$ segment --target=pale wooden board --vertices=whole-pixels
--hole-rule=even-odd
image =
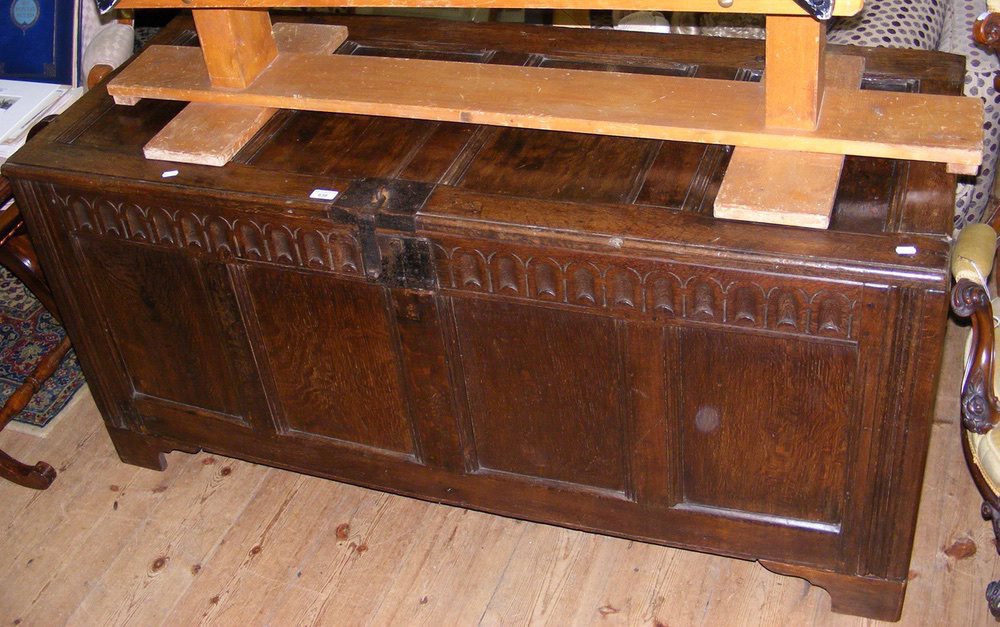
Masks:
[[[250,106],[191,103],[186,107],[151,140],[143,148],[144,155],[149,159],[217,166],[224,166],[256,133],[276,113],[276,109]]]
[[[200,103],[191,103],[144,146],[144,155],[150,159],[215,166],[224,166],[267,122],[278,111],[274,108]],[[346,27],[309,24],[278,23],[273,29],[275,43],[280,51],[325,54],[333,52],[347,39],[348,31]]]
[[[429,542],[422,530],[439,528],[447,512],[427,503],[403,503],[388,495],[380,494],[367,500],[348,517],[332,521],[328,529],[317,529],[315,544],[311,544],[312,556],[301,564],[302,568],[296,574],[295,590],[312,592],[315,596],[286,594],[272,607],[270,618],[272,625],[320,625],[335,624],[341,616],[371,616],[380,606],[392,584],[399,576],[402,566],[414,559],[412,550]],[[405,518],[406,525],[398,524]]]
[[[733,153],[714,205],[714,216],[721,218],[824,229],[828,228],[845,156],[819,153],[797,153],[745,147],[737,147]],[[844,55],[830,55],[825,70],[830,88],[860,88],[864,65],[864,58]]]
[[[335,25],[278,22],[272,26],[272,31],[278,51],[320,54],[329,54],[335,51],[348,37],[348,27]]]
[[[45,440],[6,431],[0,433],[0,448],[25,452],[66,467],[49,490],[39,493],[0,481],[0,513],[5,534],[0,554],[12,567],[0,572],[0,607],[7,622],[25,625],[85,624],[246,624],[236,600],[251,600],[255,624],[374,624],[371,617],[391,615],[401,624],[448,624],[447,619],[474,617],[464,624],[823,625],[994,625],[982,594],[988,582],[1000,576],[990,523],[979,518],[979,499],[964,463],[957,433],[962,345],[968,329],[950,322],[902,622],[893,624],[830,613],[828,594],[798,579],[773,574],[752,563],[496,517],[457,514],[460,510],[204,454],[171,453],[165,474],[125,465],[117,459],[90,395]],[[949,546],[968,537],[978,550],[961,560],[943,553]],[[334,530],[344,521],[350,524],[349,538],[340,540]],[[150,565],[162,554],[168,558],[162,570],[153,571]],[[516,545],[506,541],[492,545],[497,535],[509,535]],[[231,463],[235,471],[225,477],[220,470]],[[217,523],[205,519],[223,512]],[[304,512],[309,521],[294,522]]]
[[[714,216],[720,218],[823,229],[828,228],[834,199],[839,183],[844,157],[830,154],[814,153],[797,153],[742,147],[735,149],[715,202]]]
[[[107,86],[116,99],[151,98],[424,119],[658,139],[928,161],[977,167],[982,157],[982,100],[972,98],[831,88],[825,92],[820,124],[814,132],[766,128],[764,122],[764,88],[758,83],[547,68],[535,68],[407,59],[281,53],[246,91],[213,90],[198,48],[151,46]]]
[[[715,0],[333,0],[122,0],[117,7],[124,9],[159,8],[276,8],[299,7],[428,8],[450,7],[465,8],[527,8],[640,10],[803,15],[808,13],[793,0],[735,0],[731,6],[723,7]],[[833,7],[833,16],[854,15],[860,11],[864,0],[837,0]]]
[[[359,488],[340,490],[329,482],[317,478],[289,476],[283,472],[268,481],[268,489],[245,510],[246,524],[233,529],[221,539],[217,548],[217,555],[238,564],[238,568],[206,568],[196,585],[187,591],[187,596],[203,602],[184,606],[174,613],[174,624],[190,625],[205,620],[222,624],[268,624],[267,616],[281,598],[288,582],[298,578],[296,574],[304,569],[303,562],[313,554],[312,538],[322,533],[334,534],[339,520],[357,509],[371,494]],[[219,591],[225,591],[216,603],[203,603]],[[204,614],[199,616],[189,610]]]
[[[149,517],[143,519],[131,540],[110,563],[100,579],[93,581],[90,590],[70,616],[69,623],[86,624],[95,616],[102,616],[108,624],[156,625],[165,618],[176,598],[188,588],[198,575],[191,567],[200,563],[215,549],[222,534],[232,526],[253,498],[263,479],[261,474],[252,470],[252,464],[235,460],[221,459],[215,464],[186,465],[179,476],[155,505],[142,513]],[[124,596],[111,599],[101,591],[116,586]],[[144,577],[133,577],[133,573],[145,573]]]

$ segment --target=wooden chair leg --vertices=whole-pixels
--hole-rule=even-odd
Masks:
[[[0,214],[0,264],[6,268],[28,288],[54,318],[59,321],[58,311],[17,207],[13,204]],[[24,409],[45,381],[52,376],[71,346],[69,338],[65,336],[62,341],[42,358],[34,370],[7,400],[0,410],[0,431],[4,428],[14,416]],[[0,449],[0,479],[6,479],[21,486],[42,490],[48,488],[58,474],[50,464],[40,460],[33,466],[22,463]],[[0,206],[12,195],[7,179],[0,177]],[[56,117],[47,116],[30,130],[28,134],[29,140]]]
[[[45,278],[40,269],[35,251],[26,233],[21,232],[14,235],[0,244],[0,264],[9,270],[17,279],[21,281],[56,321],[60,322],[59,314]]]
[[[57,474],[54,468],[48,463],[41,461],[32,466],[21,463],[0,449],[0,477],[21,486],[34,489],[43,490],[48,488],[54,480]]]
[[[996,550],[1000,555],[1000,512],[990,500],[985,500],[982,505],[981,509],[981,513],[984,519],[992,522],[993,531],[996,539]],[[1000,619],[1000,581],[992,581],[986,588],[985,596],[991,613],[996,619]]]
[[[24,409],[46,380],[52,376],[71,346],[69,338],[65,337],[58,345],[43,357],[37,367],[15,391],[0,410],[0,431],[10,421],[12,417]],[[41,461],[32,466],[21,463],[0,449],[0,476],[22,486],[35,489],[47,489],[57,475],[53,467],[47,463]]]

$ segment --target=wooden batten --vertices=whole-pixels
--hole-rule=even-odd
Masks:
[[[734,151],[714,205],[714,216],[719,218],[822,229],[828,228],[845,156],[816,153],[798,153],[742,147],[737,147]]]
[[[386,8],[439,8],[450,7],[461,8],[520,9],[529,8],[552,9],[606,9],[702,12],[803,15],[809,15],[795,0],[734,0],[730,3],[722,3],[711,0],[122,0],[117,7],[125,9],[160,8],[194,9],[209,8],[244,8],[341,7]],[[863,0],[836,0],[831,13],[836,16],[847,16],[857,14],[863,6]]]
[[[187,47],[151,46],[107,86],[117,101],[147,98],[398,117],[777,149],[943,162],[963,167],[979,165],[982,153],[982,104],[980,100],[930,95],[831,88],[826,89],[819,124],[813,132],[764,126],[764,85],[747,82],[564,69],[504,66],[410,59],[281,53],[245,91],[214,90],[199,50]]]

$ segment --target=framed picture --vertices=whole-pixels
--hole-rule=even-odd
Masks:
[[[63,84],[75,84],[74,63],[76,14],[79,3],[65,0],[0,0],[0,79],[43,82]]]

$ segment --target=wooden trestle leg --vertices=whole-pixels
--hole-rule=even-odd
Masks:
[[[277,55],[277,49],[273,35],[270,17],[266,9],[237,10],[233,9],[200,9],[192,12],[212,86],[219,88],[243,89],[250,85],[263,69],[269,65]]]
[[[844,155],[794,152],[746,147],[736,147],[715,202],[715,216],[730,219],[792,225],[824,229],[828,227],[844,161]],[[859,88],[864,66],[863,58],[825,54],[826,25],[811,17],[768,15],[767,20],[765,83],[765,127],[811,131],[819,125],[826,87]]]
[[[818,126],[825,83],[825,52],[826,24],[811,17],[770,15],[766,17],[765,111],[765,123],[767,127],[813,130]]]

